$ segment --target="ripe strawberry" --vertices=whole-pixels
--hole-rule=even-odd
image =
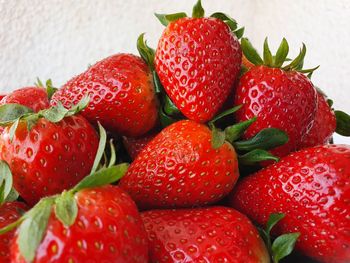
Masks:
[[[287,66],[282,67],[288,54],[288,44],[284,38],[277,52],[276,56],[272,57],[266,40],[264,46],[264,62],[260,57],[247,39],[242,39],[242,49],[245,55],[255,66],[241,77],[237,90],[234,105],[244,105],[236,114],[236,120],[240,122],[257,116],[257,121],[251,125],[245,134],[245,138],[249,138],[253,136],[262,129],[269,127],[277,128],[286,132],[289,137],[288,143],[280,147],[273,152],[277,155],[282,156],[287,155],[290,151],[295,151],[313,124],[317,106],[317,93],[312,83],[303,73],[311,72],[315,69],[307,70],[301,69],[306,50],[304,45],[298,57]]]
[[[37,112],[41,110],[46,109],[50,106],[47,92],[44,88],[40,87],[27,87],[19,89],[18,89],[3,97],[0,102],[0,105],[8,104],[13,103],[20,104],[27,107],[32,109],[33,111]]]
[[[243,28],[233,32],[237,27],[237,23],[231,18],[221,13],[216,13],[209,17],[204,17],[204,11],[201,6],[200,1],[198,1],[193,10],[192,17],[188,17],[183,13],[172,15],[156,15],[166,27],[159,41],[155,56],[155,68],[161,82],[167,94],[181,112],[188,118],[200,122],[208,122],[220,109],[231,91],[240,71],[242,54],[238,38],[243,34]]]
[[[0,138],[0,158],[7,162],[13,175],[14,184],[15,188],[24,200],[30,204],[34,204],[42,197],[58,193],[65,189],[70,188],[90,172],[98,145],[98,137],[94,129],[84,117],[77,115],[68,117],[60,116],[60,120],[49,120],[42,117],[42,113],[49,117],[57,113],[54,106],[53,108],[19,119],[17,129],[13,130],[17,122],[11,126],[6,126]]]
[[[120,186],[128,192],[139,206],[144,208],[165,207],[169,207],[173,206],[182,207],[212,203],[216,202],[229,192],[231,191],[239,176],[237,157],[235,150],[229,142],[224,142],[223,145],[216,149],[212,147],[211,140],[212,134],[208,127],[189,120],[185,120],[174,123],[162,130],[139,154],[131,165],[127,173],[120,181]]]
[[[152,76],[147,66],[140,58],[130,54],[117,54],[104,59],[92,66],[85,72],[73,78],[52,96],[52,104],[54,105],[60,100],[65,107],[69,107],[73,104],[76,104],[85,94],[89,94],[91,101],[86,109],[81,113],[91,122],[96,124],[98,120],[107,130],[128,136],[139,136],[146,133],[155,125],[157,118],[157,102],[152,81]]]
[[[9,224],[10,224],[17,220],[24,212],[27,208],[27,207],[24,203],[18,202],[6,202],[0,206],[0,228],[2,228]],[[10,262],[10,242],[14,234],[14,231],[11,231],[1,236],[0,241],[0,262],[5,263]]]
[[[130,197],[117,186],[105,186],[103,187],[85,189],[75,194],[74,197],[78,210],[76,218],[70,226],[64,225],[58,217],[57,212],[57,205],[53,208],[48,208],[49,216],[46,229],[44,229],[43,237],[34,253],[34,258],[32,262],[36,263],[43,262],[138,262],[142,263],[147,262],[148,257],[147,242],[147,236],[140,215],[137,210],[136,206]],[[18,244],[22,224],[19,230],[15,235],[13,244],[11,248],[11,258],[12,262],[27,262],[20,251]]]
[[[156,135],[156,133],[151,133],[138,138],[126,137],[124,135],[123,139],[123,143],[126,149],[132,160],[134,160],[137,156],[142,150]]]
[[[230,199],[233,206],[259,224],[265,224],[269,214],[280,212],[287,216],[277,225],[276,233],[285,232],[300,232],[301,235],[296,246],[304,254],[323,262],[331,263],[350,262],[350,186],[349,182],[350,170],[349,162],[350,158],[350,147],[343,145],[327,145],[304,149],[281,159],[281,161],[241,180],[236,187]]]
[[[150,257],[151,262],[229,262],[233,263],[244,262],[250,263],[257,262],[270,262],[269,255],[263,242],[254,226],[247,217],[233,209],[222,207],[212,207],[207,208],[176,210],[157,210],[142,212],[141,216],[144,222],[146,230],[148,234]]]
[[[299,148],[301,149],[314,146],[328,144],[332,136],[336,129],[336,117],[333,111],[327,101],[326,97],[318,91],[318,104],[315,117],[314,124],[310,130],[305,136]]]

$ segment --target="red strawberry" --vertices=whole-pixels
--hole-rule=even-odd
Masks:
[[[254,226],[247,217],[233,209],[221,207],[212,207],[208,208],[177,210],[156,210],[144,212],[141,215],[145,225],[146,230],[148,234],[150,257],[151,262],[229,262],[233,263],[244,262],[248,263],[259,262],[270,262],[269,255],[263,242]]]
[[[137,157],[137,156],[142,150],[156,135],[156,133],[150,133],[152,134],[145,135],[141,137],[137,138],[127,137],[124,136],[123,139],[123,143],[128,153],[133,160]]]
[[[0,206],[0,228],[2,228],[9,224],[10,224],[17,220],[24,212],[27,208],[27,207],[24,203],[18,202],[6,202]],[[5,234],[2,235],[0,239],[0,262],[5,263],[10,262],[10,241],[14,235],[14,231],[10,231]]]
[[[27,107],[32,109],[33,111],[37,112],[44,109],[49,108],[49,101],[47,92],[44,88],[40,87],[26,87],[24,88],[18,89],[3,97],[0,102],[0,105],[13,103],[20,104]]]
[[[89,94],[91,101],[86,109],[82,113],[90,122],[95,123],[98,121],[107,129],[113,132],[128,136],[139,136],[146,133],[155,125],[157,118],[157,102],[152,81],[152,76],[147,66],[142,59],[130,54],[117,54],[104,59],[92,66],[85,72],[72,79],[53,95],[52,100],[53,106],[60,100],[66,108],[77,103],[85,94]]]
[[[239,175],[236,151],[227,141],[217,149],[213,148],[211,142],[212,133],[207,126],[188,120],[184,120],[175,123],[162,130],[140,153],[131,165],[127,173],[120,181],[120,186],[128,192],[139,206],[144,208],[165,207],[170,207],[174,206],[181,207],[212,203],[216,202],[229,192],[230,192],[237,180]]]
[[[30,204],[34,204],[42,197],[58,193],[65,189],[70,188],[84,177],[89,174],[94,161],[94,157],[98,147],[98,137],[94,129],[83,116],[78,116],[64,117],[58,122],[54,123],[44,118],[40,118],[36,115],[32,115],[19,121],[18,125],[11,142],[11,127],[6,127],[0,137],[0,158],[8,163],[13,175],[14,185],[16,189],[24,200]],[[33,117],[39,118],[32,124]],[[53,107],[47,111],[55,112]],[[30,132],[27,128],[32,125]]]
[[[69,226],[65,226],[57,216],[58,211],[48,207],[40,209],[48,209],[49,215],[47,226],[36,250],[31,252],[35,253],[34,258],[32,262],[36,263],[43,262],[127,262],[134,263],[139,262],[144,263],[148,260],[147,238],[141,218],[133,201],[126,193],[116,186],[106,186],[98,188],[93,188],[85,189],[75,194],[72,198],[76,201],[78,212],[73,224]],[[25,220],[16,234],[11,250],[11,262],[27,262],[20,251],[18,246],[19,238],[23,225],[26,221]]]
[[[235,21],[222,13],[216,13],[209,17],[204,17],[204,11],[201,6],[199,1],[195,7],[191,18],[185,17],[183,12],[176,16],[157,15],[163,24],[167,25],[159,41],[155,56],[155,68],[161,82],[167,94],[181,112],[187,117],[198,122],[206,122],[214,117],[214,116],[220,109],[233,88],[235,81],[239,74],[242,54],[238,38],[232,31],[236,29],[237,25]],[[235,32],[239,36],[243,33],[241,29]],[[170,17],[173,21],[167,21]],[[225,22],[229,23],[230,27]]]
[[[298,57],[288,65],[281,68],[288,53],[288,45],[284,38],[275,57],[272,57],[271,53],[268,47],[267,41],[265,41],[264,57],[265,61],[263,61],[248,41],[247,39],[242,39],[242,49],[248,59],[257,66],[253,67],[241,77],[237,90],[234,105],[244,105],[236,114],[236,119],[240,122],[254,117],[258,117],[257,121],[251,125],[245,134],[245,138],[249,138],[253,136],[261,130],[268,127],[272,127],[280,129],[286,132],[289,137],[289,142],[273,152],[279,156],[287,155],[290,151],[295,151],[311,127],[315,116],[317,103],[317,93],[312,83],[303,73],[315,70],[301,70],[300,67],[304,58],[306,50],[304,46]]]
[[[261,225],[266,224],[269,214],[280,212],[287,216],[277,225],[276,233],[287,232],[300,232],[301,236],[296,246],[302,253],[323,262],[330,263],[334,262],[341,263],[350,262],[350,186],[349,182],[350,172],[350,147],[343,145],[328,145],[304,149],[281,159],[281,161],[241,180],[236,187],[230,201],[234,207]]]
[[[318,104],[315,117],[313,126],[310,130],[305,136],[299,148],[301,149],[314,146],[328,144],[332,136],[336,129],[336,117],[333,111],[327,101],[327,98],[318,91]]]

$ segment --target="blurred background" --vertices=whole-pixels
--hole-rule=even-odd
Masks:
[[[91,64],[109,55],[120,52],[129,52],[137,54],[136,39],[140,33],[145,32],[150,45],[155,48],[163,27],[154,16],[154,12],[169,13],[185,11],[189,14],[196,0],[101,0],[97,1],[87,0],[72,1],[66,0],[0,0],[0,92],[5,93],[14,89],[34,84],[37,76],[44,80],[51,78],[56,86],[62,85],[73,76],[82,72]],[[268,36],[272,48],[276,48],[283,36],[289,41],[291,55],[297,54],[303,41],[308,47],[305,62],[306,67],[322,66],[313,74],[313,82],[327,93],[335,101],[334,107],[350,113],[350,96],[348,86],[350,79],[350,67],[348,66],[350,58],[350,35],[348,31],[350,24],[350,0],[293,0],[201,0],[208,15],[216,11],[222,11],[234,17],[240,25],[246,26],[245,35],[261,51],[264,38]],[[337,137],[335,141],[350,143],[350,139]]]

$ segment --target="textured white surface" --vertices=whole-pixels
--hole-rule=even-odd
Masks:
[[[37,75],[43,79],[52,78],[58,87],[71,77],[81,72],[91,63],[111,54],[119,52],[129,52],[136,53],[135,41],[141,32],[147,32],[146,36],[150,44],[155,46],[163,28],[153,16],[153,12],[173,12],[186,10],[189,14],[195,1],[183,0],[101,0],[97,1],[87,0],[72,1],[64,0],[0,0],[0,91],[4,92],[27,85],[32,85]],[[203,4],[209,14],[215,11],[223,11],[236,18],[240,25],[246,25],[246,34],[257,47],[261,47],[263,39],[268,34],[272,47],[276,47],[283,35],[289,40],[292,54],[297,53],[302,41],[306,43],[308,50],[306,61],[307,66],[322,65],[313,76],[314,83],[325,90],[335,101],[335,107],[350,112],[350,96],[348,90],[350,75],[349,61],[350,57],[350,36],[347,32],[350,25],[350,0],[293,0],[203,0]]]

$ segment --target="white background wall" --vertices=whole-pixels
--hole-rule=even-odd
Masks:
[[[129,52],[136,53],[135,41],[141,32],[146,32],[149,43],[155,46],[163,28],[153,16],[153,12],[166,13],[186,10],[189,14],[195,1],[183,0],[95,0],[0,0],[0,91],[5,92],[27,85],[31,85],[38,75],[43,79],[52,78],[57,87],[61,85],[71,77],[83,71],[87,65],[111,54],[119,52]],[[223,11],[236,18],[240,25],[246,25],[246,34],[256,46],[261,47],[263,39],[268,35],[272,47],[276,47],[283,36],[289,40],[292,54],[296,54],[303,41],[308,47],[306,66],[322,65],[313,76],[314,83],[326,91],[335,102],[335,107],[350,112],[350,97],[348,84],[350,79],[350,36],[349,32],[350,22],[350,0],[234,0],[202,0],[208,15],[215,11]]]

